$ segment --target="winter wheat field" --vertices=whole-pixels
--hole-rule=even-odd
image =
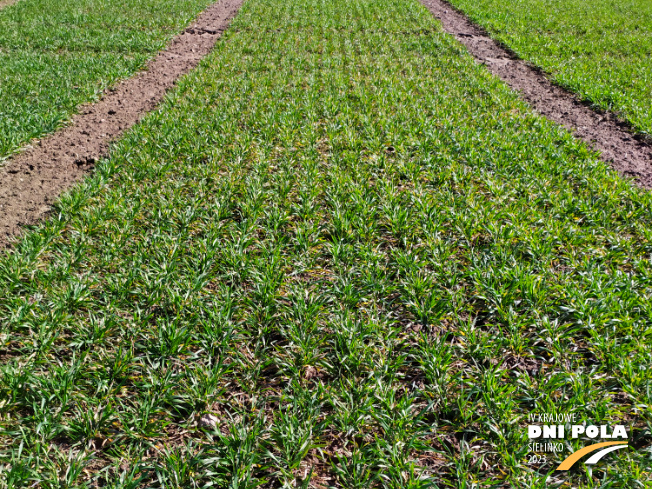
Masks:
[[[0,488],[625,488],[652,488],[652,3],[640,0],[244,0],[0,0]]]

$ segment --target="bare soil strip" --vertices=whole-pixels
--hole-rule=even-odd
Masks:
[[[486,65],[491,72],[502,79],[513,89],[520,92],[523,98],[541,114],[573,131],[575,135],[602,153],[602,158],[624,176],[633,177],[638,185],[644,188],[652,188],[652,145],[642,137],[638,138],[630,132],[626,124],[618,120],[614,115],[598,113],[585,105],[573,94],[551,83],[539,69],[530,66],[502,47],[487,35],[483,29],[477,26],[443,0],[420,0],[434,16],[441,21],[444,30],[456,37],[479,62]]]
[[[27,147],[25,151],[11,158],[0,171],[0,247],[7,244],[12,236],[19,234],[21,226],[34,223],[49,211],[50,206],[60,193],[68,188],[88,172],[97,160],[108,153],[109,143],[140,120],[143,115],[155,108],[179,77],[193,69],[212,48],[245,0],[220,0],[205,10],[192,25],[174,39],[165,50],[160,53],[151,61],[146,70],[122,82],[106,94],[99,102],[82,106],[78,115],[74,116],[71,125]]]
[[[17,2],[19,0],[0,0],[0,9],[4,8],[13,4]]]

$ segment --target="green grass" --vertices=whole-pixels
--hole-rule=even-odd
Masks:
[[[27,233],[0,261],[0,487],[247,487],[520,487],[649,487],[650,481],[652,198],[618,177],[566,131],[531,112],[519,98],[474,61],[416,0],[248,0],[215,51],[152,113],[121,140],[88,180],[60,199],[52,218]],[[632,426],[632,448],[606,458],[591,472],[581,464],[569,474],[551,474],[560,456],[539,467],[527,465],[527,415],[533,412],[576,413],[579,419]],[[197,424],[208,413],[216,417],[215,430]]]
[[[23,0],[0,11],[0,161],[32,139],[54,131],[68,120],[80,104],[97,99],[104,90],[117,82],[132,75],[165,46],[171,37],[185,27],[211,0]]]
[[[648,0],[466,0],[450,0],[451,4],[462,10],[504,44],[520,56],[545,70],[556,83],[575,92],[583,99],[601,109],[613,112],[628,122],[636,132],[652,135],[652,3]]]

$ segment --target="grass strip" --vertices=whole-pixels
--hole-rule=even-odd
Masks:
[[[554,82],[578,94],[580,98],[593,103],[596,108],[610,111],[630,123],[636,132],[652,136],[652,3],[645,0],[599,0],[588,2],[577,0],[449,0],[451,4],[465,12],[468,16],[522,58],[533,63],[551,75]]]
[[[575,487],[635,487],[649,485],[651,334],[651,195],[626,183],[566,131],[528,110],[515,94],[471,58],[416,0],[248,0],[211,56],[183,80],[161,108],[128,133],[92,177],[58,201],[55,217],[26,234],[0,261],[0,465],[5,486],[202,487],[210,483],[217,487],[547,487],[563,483]],[[557,475],[551,472],[568,451],[535,466],[528,464],[526,418],[531,412],[570,413],[596,424],[622,422],[632,426],[631,448],[594,467]]]
[[[139,70],[203,9],[209,4],[211,0],[84,0],[78,1],[26,0],[0,10],[0,162],[32,139],[54,131],[68,120],[80,104],[95,100],[109,87]]]

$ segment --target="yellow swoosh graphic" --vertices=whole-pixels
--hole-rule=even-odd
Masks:
[[[627,445],[627,442],[604,442],[591,445],[583,448],[575,452],[570,455],[555,469],[556,471],[565,470],[569,470],[574,464],[576,462],[585,455],[601,448],[609,446],[618,445]]]

